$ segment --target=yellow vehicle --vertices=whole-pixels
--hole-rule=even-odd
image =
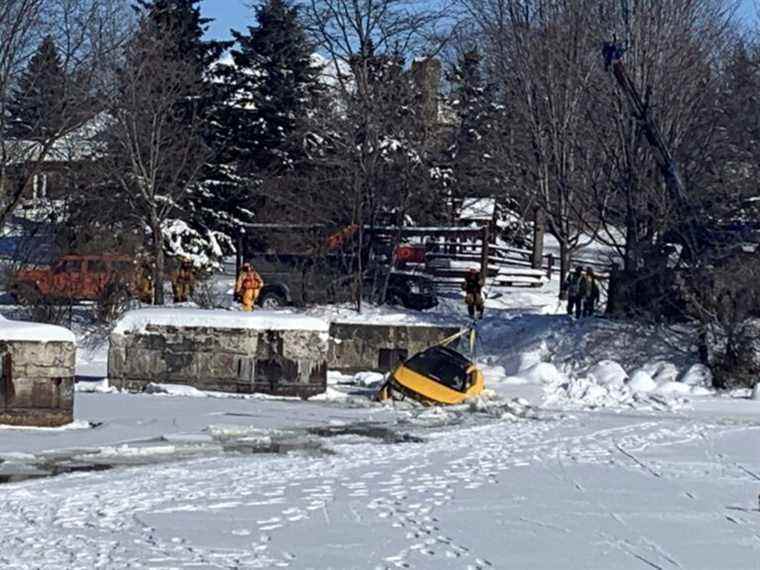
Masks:
[[[463,331],[440,344],[429,348],[407,359],[391,372],[387,380],[377,394],[376,399],[381,400],[411,398],[425,405],[446,405],[459,404],[482,393],[484,386],[483,374],[472,361],[460,353],[446,345],[470,332],[471,348],[474,344],[474,331]]]

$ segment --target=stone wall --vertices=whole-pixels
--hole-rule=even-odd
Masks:
[[[186,384],[200,389],[244,393],[260,392],[276,395],[307,397],[326,391],[328,335],[316,330],[262,330],[191,326],[147,325],[143,330],[135,332],[116,332],[111,335],[108,366],[109,379],[112,385],[122,389],[141,390],[150,382]]]
[[[371,370],[383,372],[390,371],[401,360],[440,342],[460,331],[458,326],[394,324],[385,324],[334,322],[330,325],[330,346],[329,369],[349,373]]]
[[[0,424],[49,427],[61,426],[73,422],[74,375],[75,371],[75,344],[71,342],[49,342],[0,340]]]

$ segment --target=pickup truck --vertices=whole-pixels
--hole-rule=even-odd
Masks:
[[[40,300],[51,302],[70,301],[93,301],[101,298],[109,288],[124,287],[131,292],[133,288],[135,267],[132,259],[128,256],[114,255],[66,255],[59,258],[49,267],[19,270],[11,278],[9,292],[21,303],[34,303]]]

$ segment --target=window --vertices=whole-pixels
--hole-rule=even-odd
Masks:
[[[56,266],[54,271],[56,274],[63,273],[77,273],[81,272],[82,262],[81,260],[68,259],[62,261]]]
[[[88,260],[88,271],[92,273],[106,273],[108,270],[106,262],[103,260],[96,259]]]

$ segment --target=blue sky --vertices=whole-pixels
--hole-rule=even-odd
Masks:
[[[209,28],[209,36],[216,38],[228,38],[230,28],[243,30],[254,22],[253,11],[246,6],[252,2],[249,0],[202,0],[201,6],[204,16],[214,19]],[[753,0],[742,0],[741,4],[740,13],[745,20],[749,21],[753,19],[754,13]]]

